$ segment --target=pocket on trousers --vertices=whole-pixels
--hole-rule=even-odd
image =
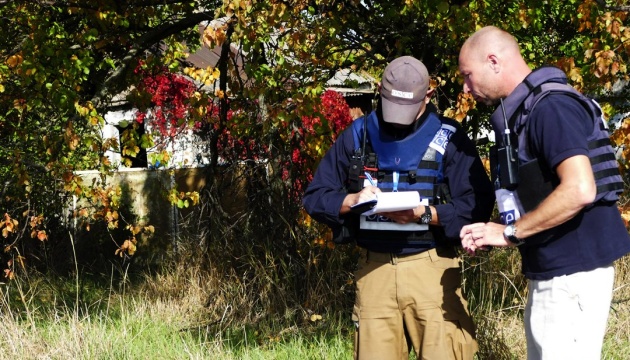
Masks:
[[[473,336],[475,332],[474,325],[472,318],[468,312],[462,307],[464,306],[461,302],[457,304],[443,304],[442,311],[444,320],[456,323],[458,326]]]
[[[432,260],[430,264],[433,268],[440,269],[448,269],[455,268],[459,269],[461,260],[459,257],[453,257],[440,255],[438,256],[432,257]]]
[[[353,359],[358,359],[359,355],[359,310],[357,306],[353,306],[352,318],[353,324],[355,328],[354,337],[353,352],[354,350]]]
[[[471,360],[476,352],[478,351],[478,345],[475,338],[475,330],[473,321],[469,314],[459,309],[454,308],[449,310],[443,310],[443,314],[445,323],[446,336],[452,341],[452,347],[455,352],[455,358],[458,359]]]

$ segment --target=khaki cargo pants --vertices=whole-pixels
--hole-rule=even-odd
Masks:
[[[467,309],[467,303],[461,293],[460,260],[452,248],[439,248],[412,255],[398,256],[387,253],[378,253],[362,250],[359,267],[355,274],[357,288],[353,316],[356,328],[354,358],[361,360],[372,359],[385,360],[389,359],[408,360],[409,350],[413,347],[418,359],[439,360],[471,360],[478,348],[474,336],[474,326]]]

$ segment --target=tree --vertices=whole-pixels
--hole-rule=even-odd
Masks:
[[[40,231],[48,231],[49,237],[59,242],[66,236],[62,226],[69,197],[73,195],[86,199],[93,208],[80,211],[74,216],[86,219],[85,226],[97,220],[106,222],[110,228],[117,227],[120,190],[106,186],[104,181],[85,185],[75,171],[85,169],[100,169],[104,177],[113,167],[103,153],[108,150],[134,153],[135,143],[119,144],[117,139],[103,139],[98,131],[105,114],[115,108],[114,98],[141,81],[134,71],[141,60],[149,64],[157,63],[175,70],[184,54],[185,44],[192,48],[200,42],[196,25],[205,20],[212,19],[213,12],[197,10],[197,3],[181,1],[78,1],[4,1],[0,3],[0,21],[5,34],[0,41],[0,106],[2,110],[0,118],[0,161],[3,187],[0,207],[10,221],[19,220],[19,224],[5,234],[7,254],[17,254],[20,237],[28,238],[31,219],[43,217],[36,224]],[[132,241],[137,233],[132,225],[129,237]],[[127,246],[125,250],[133,253],[133,246]]]
[[[337,130],[320,106],[325,82],[341,67],[367,72],[378,78],[385,64],[399,55],[412,55],[424,61],[432,75],[439,108],[461,121],[474,138],[487,124],[488,113],[475,109],[472,100],[462,95],[457,69],[457,54],[463,40],[478,27],[493,24],[514,33],[532,67],[551,62],[565,69],[573,85],[598,99],[609,117],[629,111],[627,66],[630,56],[628,9],[623,0],[518,1],[436,0],[408,1],[244,1],[108,0],[30,1],[0,1],[0,22],[5,34],[0,40],[0,169],[2,193],[0,208],[7,216],[2,228],[11,247],[33,223],[36,239],[63,237],[61,222],[52,214],[60,214],[69,195],[84,197],[94,208],[76,214],[87,225],[100,220],[113,227],[119,226],[119,192],[101,182],[86,185],[74,171],[82,169],[100,169],[104,180],[113,167],[103,153],[111,149],[133,157],[140,148],[152,145],[151,133],[141,137],[135,130],[137,122],[130,125],[122,143],[115,139],[103,139],[98,130],[106,113],[120,105],[114,102],[127,93],[125,106],[142,110],[162,105],[165,125],[194,128],[210,145],[212,159],[208,177],[211,185],[220,158],[231,161],[266,158],[280,175],[291,161],[298,143],[301,157],[314,165]],[[194,69],[186,63],[186,56],[202,43],[220,49],[220,60],[212,68]],[[171,85],[167,104],[155,98],[158,83]],[[279,178],[275,190],[288,198],[291,191],[291,180]],[[306,131],[317,141],[303,141],[299,134],[307,119],[313,126]],[[615,137],[620,144],[627,142],[627,127],[623,121]],[[202,84],[219,83],[213,93],[202,92]],[[130,242],[140,233],[131,223]],[[187,194],[171,193],[176,202]],[[295,200],[289,204],[295,211],[301,206]],[[201,38],[198,25],[204,24]],[[180,89],[185,96],[174,96]],[[134,249],[129,244],[123,253]]]

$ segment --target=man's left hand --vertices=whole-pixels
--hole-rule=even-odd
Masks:
[[[489,246],[494,247],[505,247],[516,246],[503,237],[503,234],[506,225],[491,222],[487,223],[477,223],[463,226],[460,235],[462,246],[469,254],[474,254],[479,249],[483,249]]]
[[[419,220],[422,214],[424,214],[424,204],[413,209],[405,210],[390,212],[383,212],[378,214],[388,218],[395,222],[400,224],[415,223]]]

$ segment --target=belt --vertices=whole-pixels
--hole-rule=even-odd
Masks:
[[[437,252],[435,248],[434,248],[417,253],[407,254],[383,253],[381,252],[367,251],[367,260],[376,262],[385,263],[390,263],[395,264],[401,262],[417,260],[431,257],[436,258],[437,256]]]

